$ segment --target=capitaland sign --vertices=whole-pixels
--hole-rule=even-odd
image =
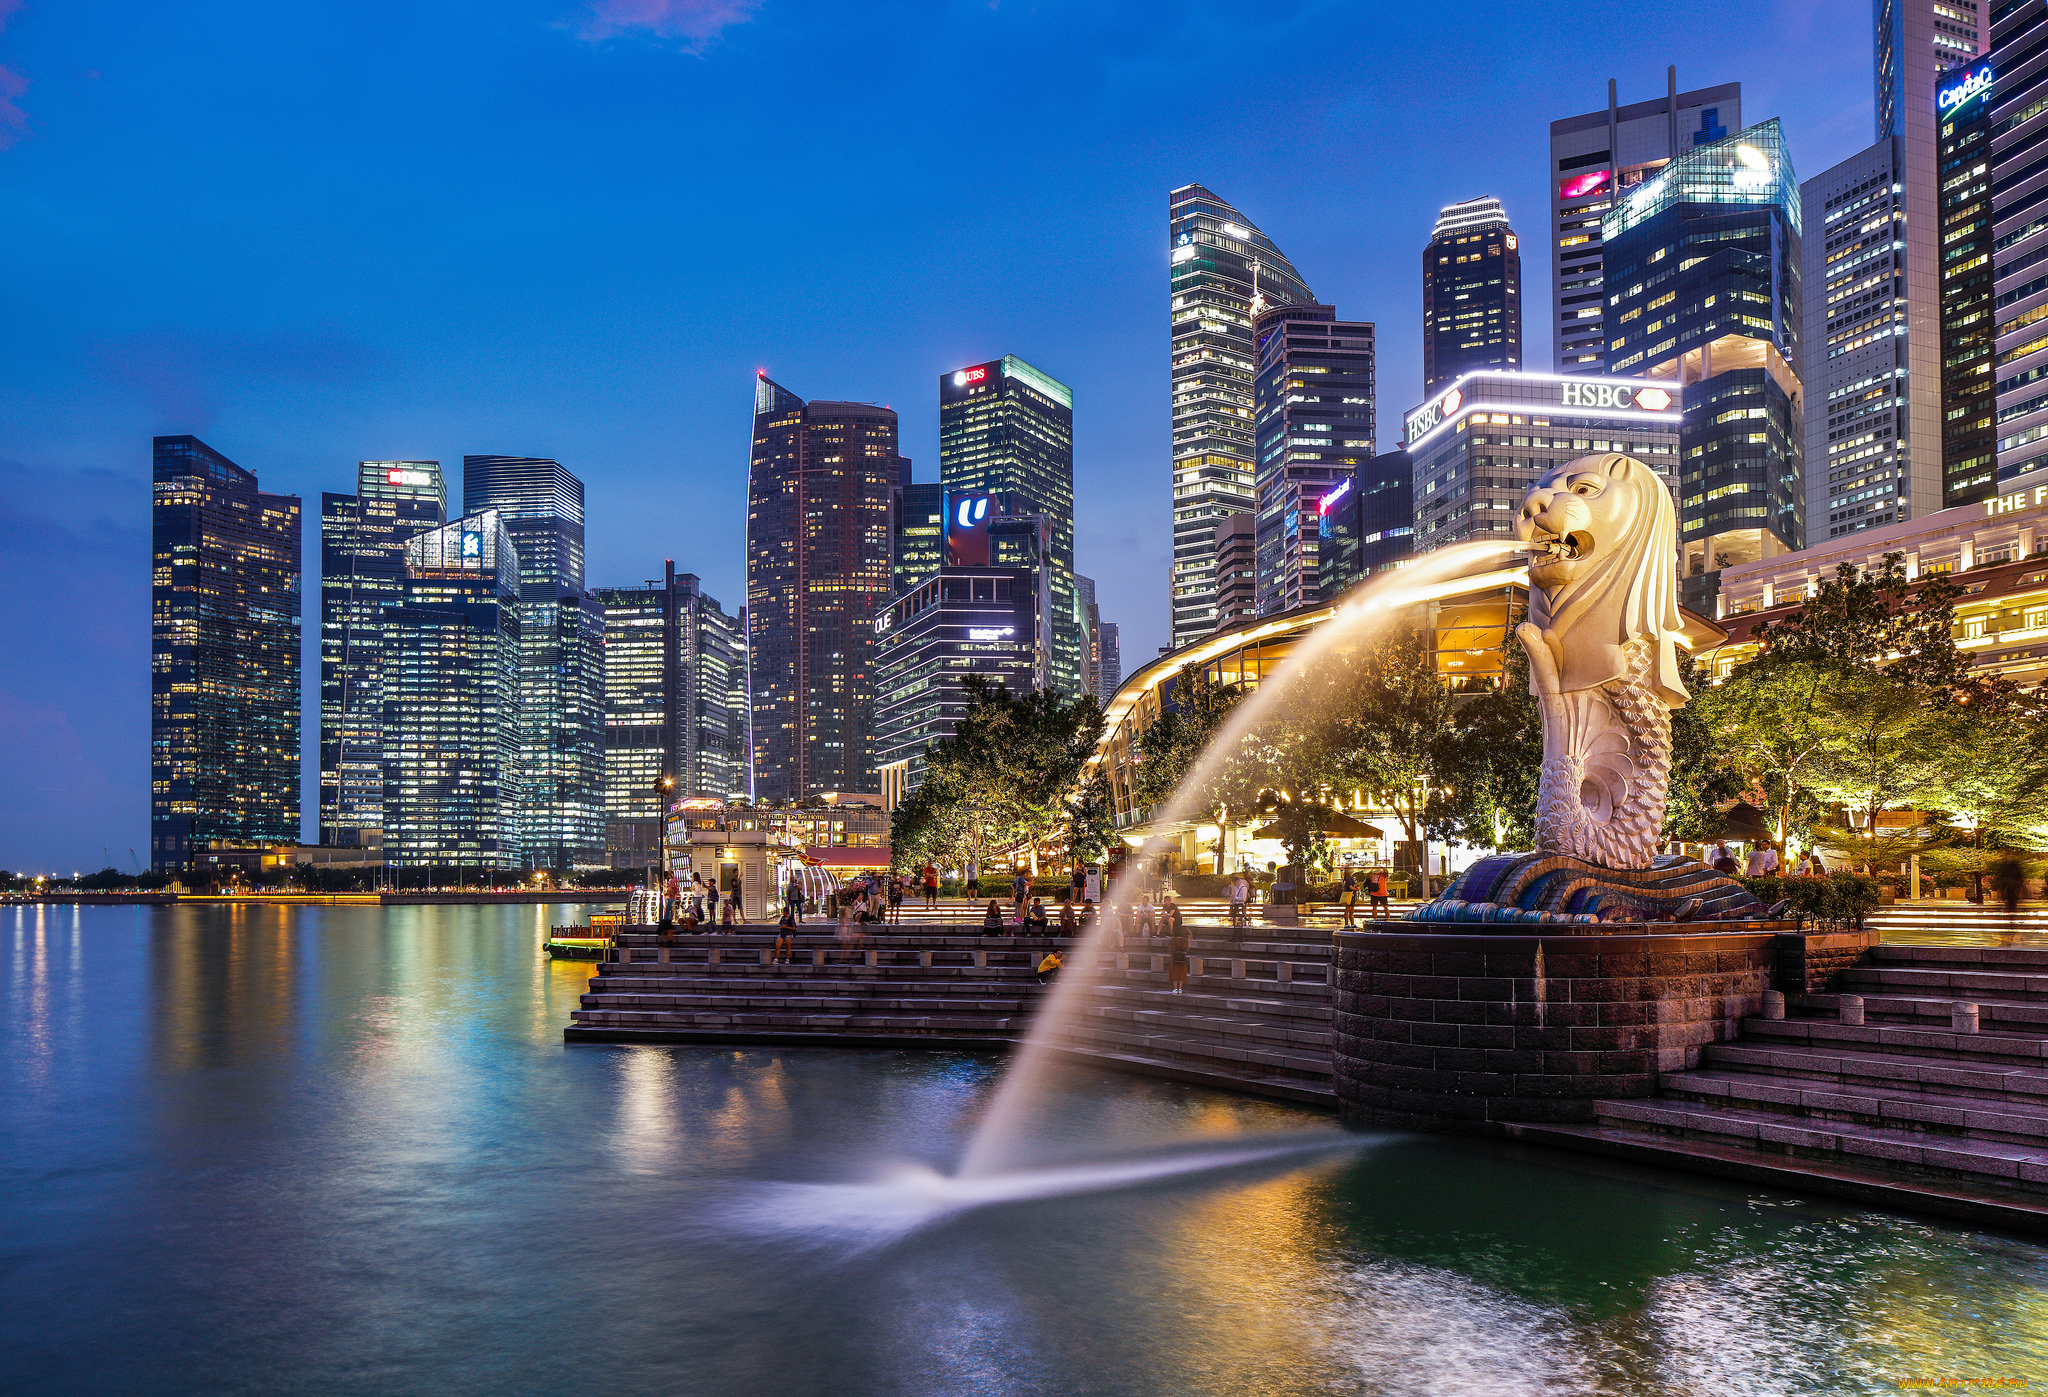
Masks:
[[[1986,517],[1995,517],[2037,507],[2048,506],[2048,484],[2024,488],[1983,501]]]
[[[1334,489],[1321,496],[1318,505],[1318,515],[1327,515],[1333,506],[1342,500],[1350,491],[1354,482],[1353,478],[1346,478]]]
[[[1954,115],[1959,109],[1975,99],[1990,92],[1994,84],[1993,69],[1988,65],[1983,65],[1954,82],[1937,88],[1937,113],[1944,116]]]

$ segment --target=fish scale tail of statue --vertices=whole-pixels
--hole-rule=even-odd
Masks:
[[[1677,519],[1669,489],[1648,465],[1624,454],[1603,452],[1551,468],[1536,481],[1521,504],[1514,535],[1529,553],[1530,613],[1515,633],[1530,662],[1530,688],[1542,720],[1543,752],[1536,817],[1537,851],[1482,861],[1415,916],[1420,920],[1466,922],[1702,920],[1756,916],[1763,910],[1739,885],[1692,860],[1659,853],[1671,771],[1671,713],[1690,699],[1680,679],[1678,651],[1687,629],[1677,598]]]

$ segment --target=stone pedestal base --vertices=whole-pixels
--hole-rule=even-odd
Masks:
[[[1340,1114],[1348,1124],[1482,1131],[1510,1122],[1588,1122],[1596,1099],[1651,1096],[1660,1072],[1696,1067],[1704,1044],[1733,1037],[1738,1019],[1756,1013],[1773,982],[1781,923],[1719,924],[1714,931],[1671,931],[1668,924],[1613,924],[1529,935],[1428,930],[1336,933],[1333,1055]]]

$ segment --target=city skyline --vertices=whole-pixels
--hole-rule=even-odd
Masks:
[[[1600,104],[1611,71],[1626,102],[1653,97],[1665,62],[1682,51],[1689,82],[1741,81],[1747,108],[1783,116],[1801,169],[1824,168],[1869,143],[1871,55],[1865,6],[1809,11],[1749,5],[1700,43],[1673,20],[1638,23],[1599,73],[1580,79],[1558,15],[1532,11],[1444,53],[1469,66],[1514,44],[1526,71],[1485,70],[1488,96],[1529,113],[1507,140],[1454,101],[1416,103],[1390,78],[1350,77],[1307,102],[1343,129],[1246,145],[1230,112],[1178,116],[1106,139],[1089,136],[1064,166],[1034,156],[1024,181],[1065,197],[909,218],[862,232],[860,258],[881,269],[873,286],[846,280],[844,259],[798,271],[771,238],[745,300],[730,277],[681,277],[652,263],[637,214],[678,198],[608,160],[587,175],[566,173],[572,142],[620,118],[590,96],[606,80],[624,81],[621,105],[636,109],[668,71],[689,73],[688,110],[726,99],[769,54],[772,9],[679,53],[677,39],[627,26],[600,43],[543,24],[505,41],[524,63],[559,65],[574,112],[562,136],[531,132],[483,153],[494,172],[537,137],[547,178],[626,236],[615,272],[569,274],[540,230],[504,235],[473,271],[455,263],[446,230],[344,245],[352,213],[292,252],[310,267],[385,267],[403,292],[369,286],[362,310],[280,263],[258,219],[218,249],[166,223],[92,261],[114,293],[51,299],[84,273],[57,213],[100,224],[113,207],[76,177],[86,167],[129,202],[155,186],[162,148],[105,161],[107,106],[154,106],[141,45],[174,61],[195,41],[142,26],[88,78],[66,85],[71,54],[100,50],[50,7],[14,12],[0,38],[0,63],[31,79],[0,175],[24,214],[11,262],[15,321],[25,325],[0,402],[11,536],[30,544],[15,566],[61,567],[73,584],[0,673],[0,759],[44,814],[0,829],[11,864],[91,866],[142,837],[146,705],[119,654],[136,655],[136,490],[142,437],[193,432],[279,489],[313,500],[365,459],[453,461],[481,446],[557,458],[591,485],[591,585],[632,584],[670,555],[720,597],[742,596],[739,458],[747,428],[732,387],[758,367],[823,394],[890,403],[902,414],[902,451],[931,464],[938,440],[930,374],[1010,350],[1073,383],[1085,408],[1076,425],[1076,567],[1092,576],[1134,662],[1165,640],[1167,373],[1156,348],[1162,260],[1155,230],[1159,193],[1193,180],[1215,189],[1272,234],[1323,298],[1382,327],[1380,417],[1387,422],[1420,400],[1415,287],[1405,262],[1437,207],[1478,187],[1497,191],[1517,226],[1543,226],[1546,122]],[[275,166],[256,151],[313,139],[296,106],[266,132],[207,99],[167,118],[185,142],[226,132],[232,159],[195,189],[222,216],[248,197],[231,179],[272,196]],[[1076,83],[1053,135],[1080,133],[1219,41],[1196,25],[1168,47],[1138,40],[1136,75],[1059,68]],[[314,94],[340,141],[396,159],[401,198],[427,176],[398,155],[399,129],[339,88]],[[265,85],[259,60],[280,34],[226,35],[202,22],[220,95]],[[664,306],[693,286],[708,295],[668,330],[653,330],[611,287],[619,273],[637,273]],[[469,129],[438,97],[417,114],[429,148]],[[993,278],[979,253],[1021,219],[1036,232]],[[1061,23],[1003,18],[1038,68]],[[1331,56],[1398,38],[1419,21],[1387,14]],[[519,307],[547,308],[551,328],[517,347],[504,338]],[[474,180],[446,191],[494,217],[504,194]],[[998,75],[996,101],[1031,104],[1021,65]],[[1079,277],[1101,282],[1083,317],[1061,293]],[[879,316],[875,338],[836,330],[857,307]],[[692,189],[699,208],[739,172],[718,168]],[[1133,43],[1109,14],[1086,22],[1120,49]],[[828,35],[812,33],[794,61],[823,62]],[[1532,363],[1549,354],[1532,311],[1525,333]],[[984,44],[994,40],[948,32],[929,43]],[[307,685],[305,728],[317,723],[317,686]],[[311,753],[303,808],[317,810]],[[305,674],[318,672],[309,615]],[[454,36],[423,34],[423,57]],[[1284,22],[1254,45],[1284,44]],[[940,83],[914,103],[947,100]],[[1770,25],[1784,42],[1753,42]]]

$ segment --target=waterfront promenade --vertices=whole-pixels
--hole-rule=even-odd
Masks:
[[[1709,1026],[1682,1062],[1645,1054],[1640,1094],[1601,1100],[1596,1067],[1629,1055],[1646,1011],[1632,982],[1598,973],[1602,937],[1546,937],[1548,977],[1482,985],[1463,938],[1398,920],[1365,927],[1346,946],[1403,943],[1356,974],[1361,1003],[1380,1006],[1374,1057],[1354,1068],[1369,1083],[1483,1099],[1492,1093],[1536,1090],[1578,1100],[1551,1120],[1501,1126],[1498,1133],[1529,1142],[1807,1189],[2029,1231],[2048,1232],[2048,906],[2028,906],[2015,926],[1999,911],[1950,902],[1888,908],[1872,919],[1868,937],[1750,936],[1771,953],[1775,986],[1755,1011]],[[913,908],[848,949],[823,924],[797,936],[791,964],[771,964],[772,928],[711,935],[628,933],[597,971],[563,1035],[574,1041],[1012,1045],[1029,1033],[1043,994],[1032,968],[1054,946],[1088,977],[1083,1001],[1052,1028],[1051,1047],[1075,1063],[1336,1109],[1336,970],[1329,917],[1286,929],[1258,921],[1231,937],[1216,905],[1191,907],[1191,973],[1185,994],[1168,992],[1163,940],[1132,937],[1095,946],[1091,966],[1077,940],[982,937],[958,907]],[[1454,971],[1415,960],[1456,939]],[[1518,987],[1526,1013],[1519,1019],[1505,1002]]]

